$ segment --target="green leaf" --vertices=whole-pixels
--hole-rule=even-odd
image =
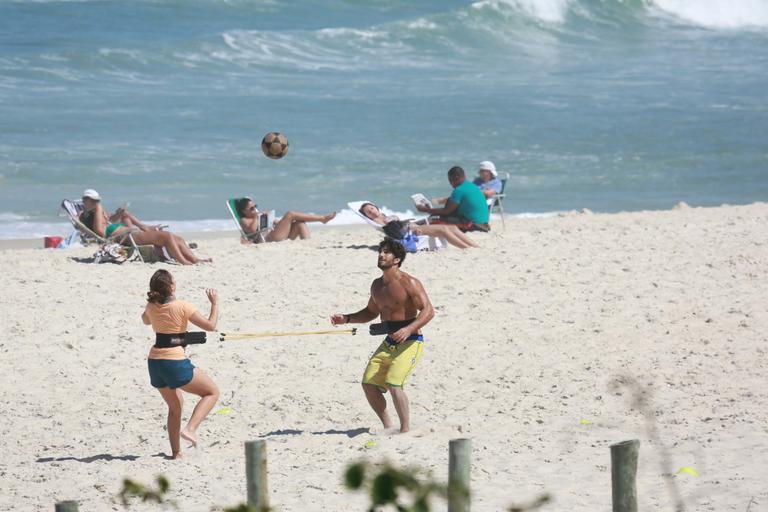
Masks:
[[[357,463],[350,466],[347,470],[345,476],[345,483],[346,487],[350,489],[355,490],[359,489],[362,485],[364,481],[365,477],[365,465],[362,463]]]
[[[375,477],[372,484],[371,497],[374,505],[379,505],[384,504],[395,503],[397,498],[397,492],[394,480],[389,472],[383,472]]]

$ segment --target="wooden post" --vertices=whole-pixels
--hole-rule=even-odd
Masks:
[[[269,508],[267,480],[267,464],[266,441],[251,441],[245,443],[246,467],[247,493],[247,503],[254,506],[259,510],[265,509]]]
[[[470,512],[470,492],[471,443],[470,439],[454,439],[449,442],[449,470],[448,493],[448,512]]]
[[[78,512],[78,501],[63,501],[55,504],[55,512]]]
[[[636,477],[640,440],[631,440],[610,445],[611,460],[612,494],[613,512],[637,512]]]

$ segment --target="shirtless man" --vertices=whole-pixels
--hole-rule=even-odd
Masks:
[[[433,307],[420,281],[399,269],[407,254],[400,243],[386,239],[379,244],[378,266],[382,271],[382,277],[375,279],[371,286],[371,296],[365,308],[352,314],[333,314],[330,319],[333,325],[348,323],[367,323],[380,315],[383,322],[406,324],[395,326],[370,359],[362,380],[362,386],[368,401],[386,429],[392,428],[392,423],[386,408],[387,404],[384,394],[389,389],[400,423],[400,433],[409,432],[409,402],[403,388],[406,379],[421,358],[423,337],[420,329],[434,317]]]

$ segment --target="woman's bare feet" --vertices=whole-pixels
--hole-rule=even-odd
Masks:
[[[337,214],[337,212],[333,211],[335,212],[332,212],[323,216],[322,219],[322,223],[326,223],[333,219]]]
[[[197,443],[198,441],[196,437],[194,432],[191,432],[186,428],[180,432],[180,437],[190,442],[192,448],[197,448]]]

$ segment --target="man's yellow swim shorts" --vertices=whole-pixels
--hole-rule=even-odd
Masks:
[[[403,387],[407,378],[421,358],[423,350],[422,345],[423,335],[411,335],[408,339],[400,344],[396,344],[387,337],[377,349],[370,359],[363,376],[362,383],[374,385],[385,391],[391,386]]]

